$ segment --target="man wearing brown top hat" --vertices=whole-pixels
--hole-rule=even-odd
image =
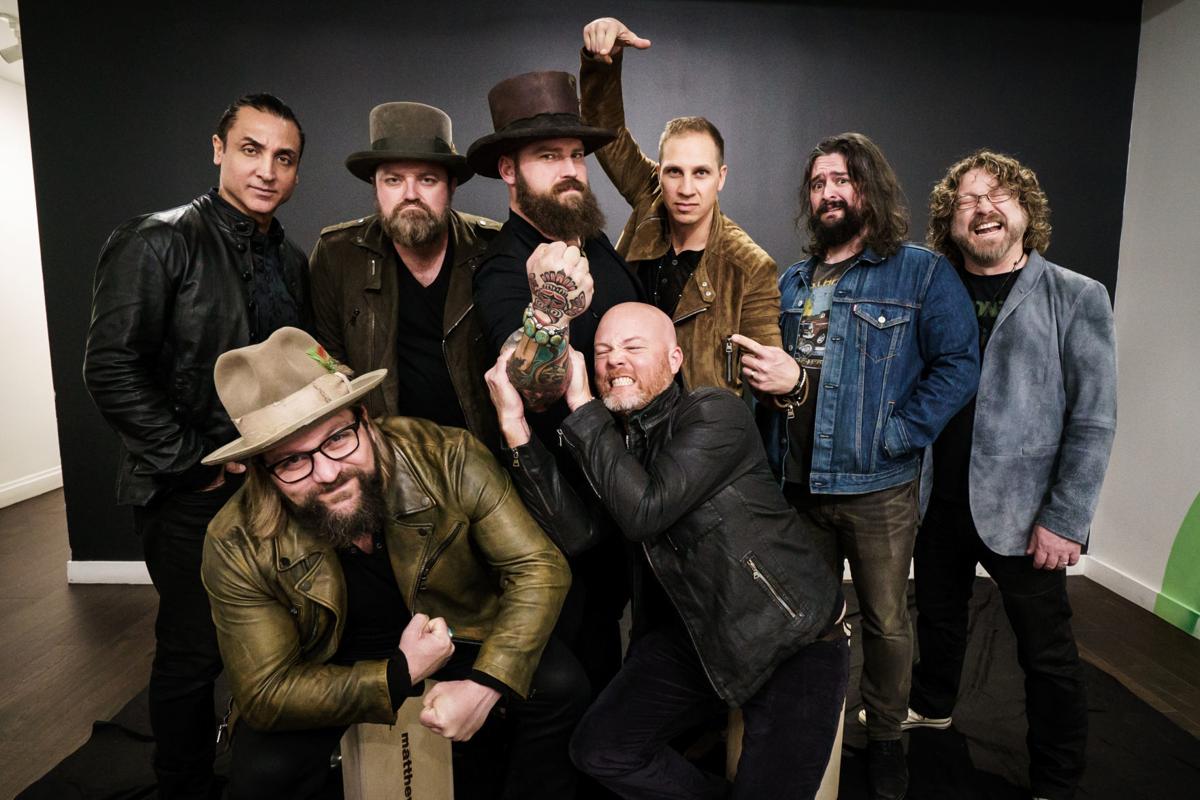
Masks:
[[[563,451],[556,430],[570,411],[561,399],[568,377],[567,344],[584,355],[590,375],[594,336],[600,316],[619,303],[638,300],[643,295],[636,275],[617,253],[602,230],[604,221],[588,185],[586,155],[614,139],[614,132],[582,123],[574,76],[564,72],[547,71],[524,74],[499,82],[487,96],[495,131],[471,144],[467,160],[477,174],[502,179],[508,188],[510,217],[492,242],[475,276],[475,302],[494,357],[503,347],[515,348],[508,369],[509,378],[531,408],[530,423],[538,440],[554,450],[563,475],[581,495],[592,493],[573,459]],[[609,544],[571,562],[576,585],[564,609],[560,632],[571,642],[598,692],[620,666],[618,622],[626,601],[621,552],[614,536]]]
[[[575,783],[565,749],[572,729],[587,702],[587,682],[571,654],[550,635],[571,578],[562,556],[527,513],[497,462],[475,438],[461,430],[406,417],[371,421],[360,401],[386,379],[384,368],[353,378],[310,335],[284,327],[264,343],[224,353],[215,366],[215,387],[242,437],[204,457],[207,464],[241,461],[249,466],[248,481],[212,521],[204,544],[203,577],[240,720],[234,733],[230,793],[234,798],[317,796],[329,772],[329,757],[348,725],[358,722],[392,723],[404,698],[420,694],[425,676],[440,680],[426,695],[420,721],[439,735],[464,743],[503,707],[507,737],[506,775],[483,773],[469,752],[455,760],[458,797],[481,797],[477,786],[503,787],[503,797],[570,798]]]
[[[482,335],[472,301],[472,276],[485,249],[501,226],[492,220],[451,209],[455,189],[473,176],[465,158],[454,149],[450,119],[442,110],[416,102],[389,102],[377,106],[370,112],[370,149],[350,154],[345,163],[351,174],[373,185],[376,213],[325,228],[311,255],[312,286],[317,335],[333,356],[360,371],[386,368],[390,371],[379,388],[365,398],[371,416],[417,416],[445,425],[467,428],[492,448],[499,443],[482,377],[488,352],[478,345]]]

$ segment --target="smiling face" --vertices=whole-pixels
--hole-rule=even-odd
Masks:
[[[963,253],[964,265],[969,270],[980,273],[1010,268],[1018,263],[1024,254],[1023,241],[1029,218],[1021,205],[1019,195],[1014,192],[1006,199],[994,205],[986,195],[999,187],[998,179],[986,170],[977,168],[966,172],[959,181],[956,197],[971,195],[978,198],[978,204],[971,208],[954,210],[950,230],[950,237]]]
[[[213,162],[220,167],[219,194],[229,204],[256,221],[262,231],[267,228],[277,208],[290,198],[298,181],[298,167],[301,147],[300,132],[296,124],[273,114],[247,106],[240,108],[223,141],[217,134],[213,136]]]
[[[727,167],[721,164],[717,146],[709,134],[690,132],[667,138],[662,145],[659,178],[669,219],[673,225],[691,226],[709,221],[726,177]]]
[[[595,381],[603,403],[612,412],[627,414],[644,408],[668,387],[682,364],[683,354],[677,343],[673,324],[668,317],[655,307],[639,303],[624,303],[613,307],[601,319],[595,335],[594,358]]]

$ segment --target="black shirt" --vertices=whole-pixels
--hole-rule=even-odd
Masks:
[[[668,315],[673,317],[681,295],[705,251],[684,251],[677,254],[671,247],[666,254],[660,258],[637,262],[637,273],[651,303]]]
[[[465,418],[448,371],[443,348],[444,312],[453,264],[453,243],[449,242],[437,278],[426,288],[412,274],[393,247],[389,247],[389,268],[396,270],[399,302],[396,310],[397,354],[396,373],[399,377],[398,410],[399,415],[425,418],[441,425],[466,428]]]

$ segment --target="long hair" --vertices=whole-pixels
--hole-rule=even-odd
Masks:
[[[930,195],[930,209],[926,243],[930,248],[942,253],[956,266],[962,266],[964,255],[949,234],[955,210],[954,203],[960,181],[966,173],[976,169],[983,169],[994,177],[1000,186],[1006,186],[1014,191],[1029,220],[1023,239],[1023,247],[1027,250],[1036,250],[1043,253],[1049,248],[1051,236],[1050,209],[1046,196],[1040,187],[1036,174],[1030,169],[1011,157],[985,149],[981,149],[954,164],[935,186]]]
[[[250,459],[247,482],[242,498],[243,513],[248,523],[250,533],[261,539],[270,539],[282,533],[288,525],[288,512],[281,493],[274,483],[260,457]],[[376,466],[383,486],[389,486],[394,473],[395,455],[390,444],[379,429],[362,410],[362,425],[374,450]]]
[[[810,234],[810,240],[804,251],[822,258],[812,233],[814,225],[819,224],[813,215],[809,191],[809,183],[814,162],[818,157],[838,153],[845,158],[849,177],[859,197],[866,236],[864,243],[882,257],[892,256],[904,241],[908,231],[908,214],[902,189],[894,172],[878,147],[864,134],[853,132],[847,132],[822,140],[809,154],[803,175],[803,183],[799,191],[799,212],[796,220],[797,226],[806,228]]]

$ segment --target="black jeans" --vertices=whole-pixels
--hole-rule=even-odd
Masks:
[[[581,666],[564,644],[551,637],[533,679],[528,699],[513,698],[499,701],[485,724],[470,741],[454,744],[454,776],[457,798],[468,800],[484,797],[570,799],[575,791],[576,773],[570,762],[567,747],[571,732],[586,708],[591,691]],[[241,721],[233,738],[229,797],[234,800],[280,797],[296,800],[321,796],[330,775],[329,758],[347,728],[342,726],[296,731],[260,732]],[[440,681],[468,679],[479,648],[475,645],[457,642],[454,656],[433,678]],[[404,702],[420,702],[413,697]]]
[[[1072,614],[1066,589],[1066,572],[1034,569],[1031,556],[999,556],[980,540],[968,508],[933,502],[929,508],[917,538],[915,554],[917,625],[920,661],[915,669],[910,704],[913,710],[926,716],[949,717],[956,701],[967,642],[968,606],[974,582],[976,562],[981,563],[998,586],[1017,644],[1018,661],[1025,674],[1026,708],[1032,794],[1060,800],[1073,797],[1084,768],[1087,733],[1086,687],[1070,622]]]
[[[715,692],[694,649],[684,631],[656,629],[635,640],[622,669],[583,718],[571,742],[571,756],[580,769],[624,798],[725,798],[730,787],[723,777],[704,774],[667,744],[673,737],[726,708]],[[743,749],[733,790],[733,798],[811,798],[819,787],[835,739],[848,679],[849,657],[848,638],[840,635],[813,643],[779,665],[767,683],[742,707],[744,722]]]
[[[206,526],[237,488],[233,482],[210,492],[175,492],[147,507],[134,509],[135,527],[141,539],[146,566],[160,599],[155,625],[156,646],[148,692],[151,727],[156,741],[154,763],[160,798],[206,798],[212,790],[216,727],[213,686],[223,668],[208,599],[199,575]]]

